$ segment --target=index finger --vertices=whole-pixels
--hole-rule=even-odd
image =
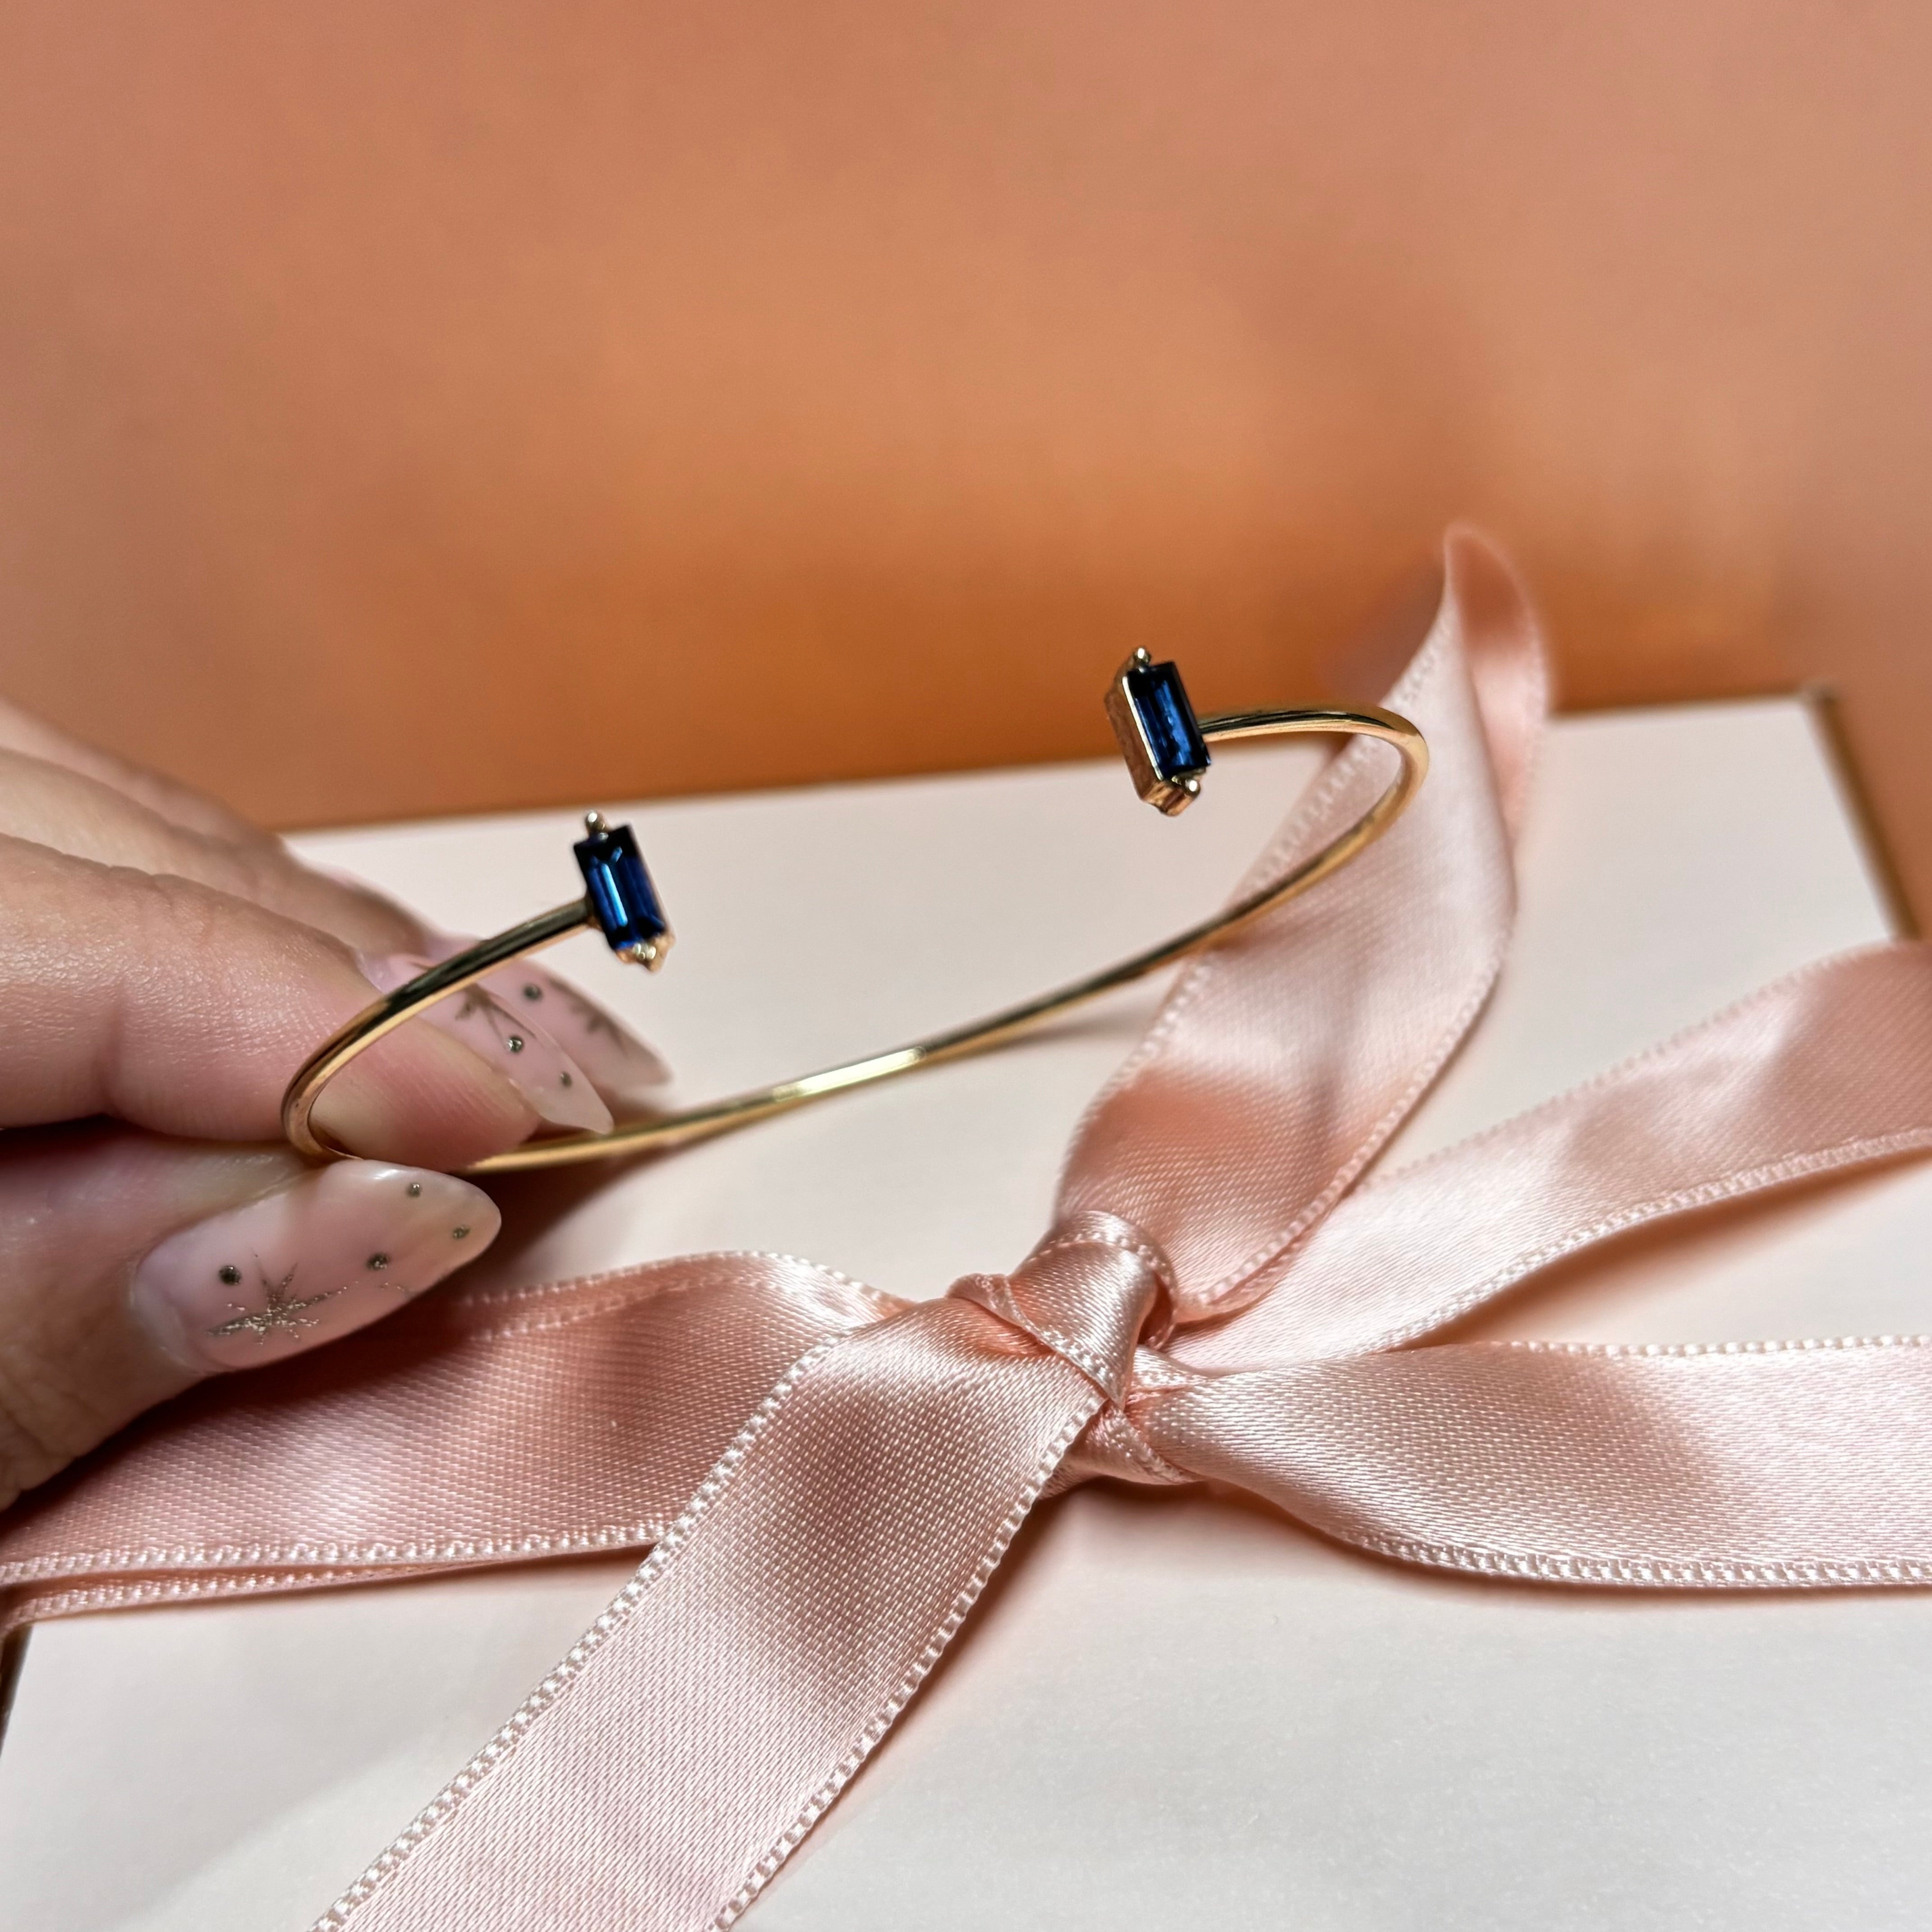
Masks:
[[[108,1114],[175,1136],[224,1141],[278,1140],[283,1085],[314,1046],[371,1002],[375,992],[342,946],[311,928],[193,881],[98,864],[11,838],[0,838],[0,898],[9,916],[0,940],[0,1127]],[[512,1085],[455,1038],[422,1027],[403,1028],[346,1069],[318,1104],[316,1124],[336,1144],[364,1155],[449,1169],[522,1141],[536,1125],[536,1114]]]

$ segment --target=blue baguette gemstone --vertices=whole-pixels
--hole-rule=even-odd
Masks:
[[[1176,665],[1171,662],[1131,668],[1124,674],[1126,692],[1148,746],[1156,777],[1171,785],[1201,775],[1209,766],[1210,754]]]
[[[575,844],[573,850],[586,884],[591,910],[614,952],[662,939],[670,931],[630,826],[621,825],[595,832]]]

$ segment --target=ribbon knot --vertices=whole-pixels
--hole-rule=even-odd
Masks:
[[[1010,1275],[973,1274],[952,1285],[948,1298],[975,1302],[1074,1366],[1116,1406],[1126,1400],[1140,1342],[1158,1345],[1172,1328],[1172,1279],[1170,1267],[1156,1246],[1124,1219],[1101,1210],[1084,1210],[1064,1220]]]
[[[1437,1332],[1580,1250],[1661,1218],[1932,1148],[1932,950],[1887,946],[1821,962],[1585,1086],[1406,1169],[1370,1170],[1478,1017],[1503,957],[1514,908],[1510,848],[1544,700],[1537,635],[1521,592],[1492,552],[1458,537],[1432,634],[1390,698],[1430,738],[1432,776],[1416,809],[1342,879],[1247,927],[1186,970],[1150,1033],[1084,1118],[1063,1175],[1054,1230],[1010,1274],[969,1276],[938,1301],[902,1301],[791,1256],[691,1256],[585,1281],[434,1296],[334,1348],[196,1391],[14,1510],[0,1528],[0,1583],[16,1591],[15,1616],[317,1586],[596,1549],[650,1545],[649,1558],[557,1669],[319,1922],[358,1932],[699,1932],[733,1924],[899,1718],[1043,1495],[1096,1474],[1238,1486],[1334,1539],[1402,1562],[1564,1583],[1724,1588],[1932,1583],[1932,1343],[1911,1338],[1680,1348],[1444,1342]],[[1270,876],[1327,843],[1381,791],[1372,746],[1338,755],[1256,868]]]

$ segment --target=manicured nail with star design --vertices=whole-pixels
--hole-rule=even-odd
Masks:
[[[496,1205],[480,1190],[452,1176],[373,1162],[344,1161],[304,1175],[284,1188],[170,1235],[137,1264],[129,1292],[136,1316],[168,1354],[198,1372],[247,1367],[277,1360],[346,1334],[391,1312],[488,1246],[501,1225]]]
[[[514,1009],[486,982],[478,982],[424,1010],[419,1018],[461,1041],[517,1088],[544,1121],[554,1126],[598,1132],[609,1131],[614,1117],[590,1075],[556,1041],[537,1017],[533,1002],[527,1011]],[[391,992],[416,976],[432,962],[426,958],[407,955],[359,958],[360,969],[380,992]]]
[[[508,1010],[537,1020],[548,1035],[588,1075],[604,1098],[622,1108],[643,1104],[671,1079],[670,1070],[663,1058],[619,1018],[568,982],[527,960],[512,962],[485,976],[479,983],[493,992]],[[469,938],[439,934],[430,946],[430,957],[439,961],[452,956],[474,942]]]

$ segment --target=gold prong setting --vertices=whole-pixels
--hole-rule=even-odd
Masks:
[[[673,943],[673,934],[631,826],[610,824],[599,812],[585,813],[586,836],[572,848],[586,887],[586,909],[620,960],[658,970]]]
[[[1156,663],[1148,650],[1138,647],[1118,668],[1106,695],[1107,715],[1138,797],[1169,817],[1179,814],[1201,794],[1201,778],[1210,763],[1210,754],[1177,667],[1172,662]]]

